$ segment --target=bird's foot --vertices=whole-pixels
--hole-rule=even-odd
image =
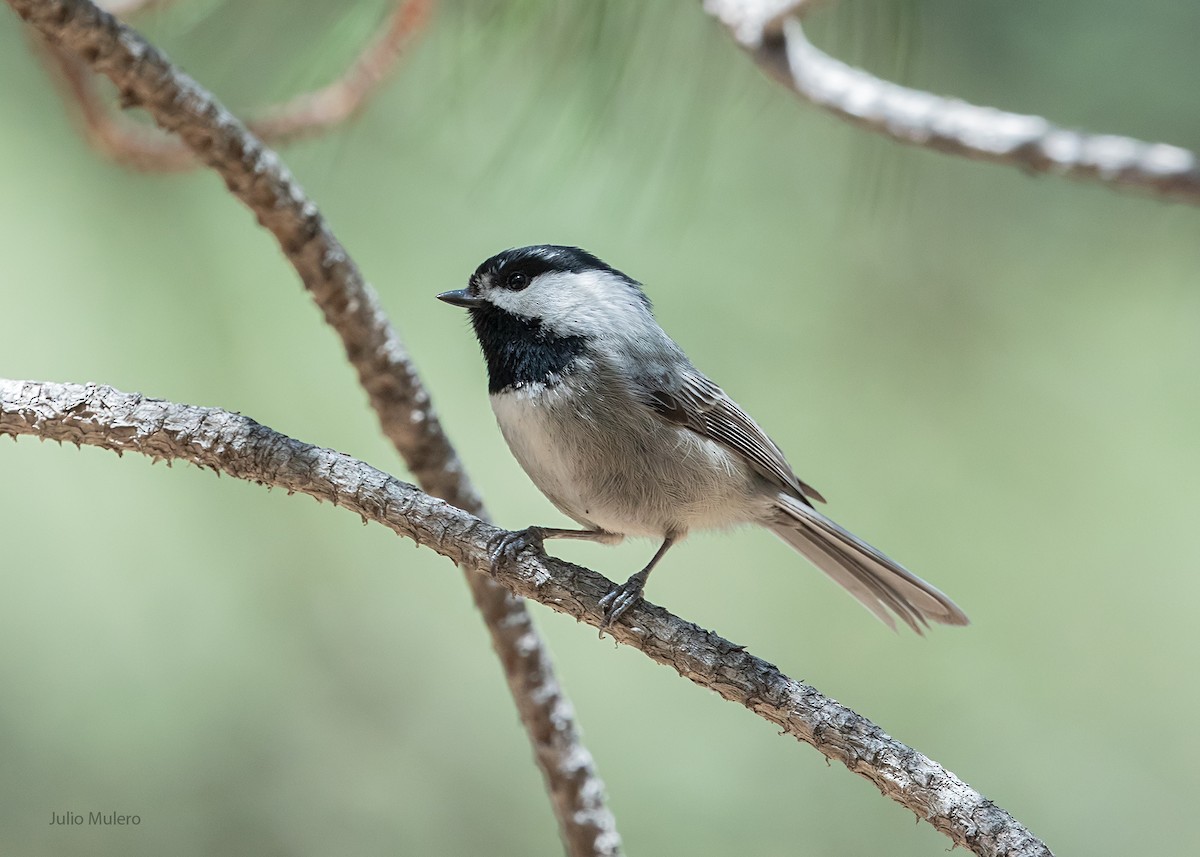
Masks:
[[[545,534],[542,527],[532,526],[523,530],[508,532],[502,535],[490,552],[491,564],[494,572],[504,561],[515,561],[519,554],[526,550],[531,548],[540,553],[544,553],[544,544]]]
[[[600,599],[599,605],[605,613],[599,627],[600,637],[632,607],[642,600],[648,569],[631,576],[628,580]]]

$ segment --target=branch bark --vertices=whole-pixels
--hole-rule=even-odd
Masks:
[[[798,18],[820,3],[809,0],[704,0],[704,10],[722,22],[738,42],[770,76],[796,92],[804,99],[846,121],[901,142],[964,157],[1095,182],[1114,189],[1143,191],[1165,199],[1200,205],[1200,160],[1192,151],[1162,143],[1150,143],[1119,135],[1091,134],[1060,127],[1039,116],[1011,113],[889,83],[825,54],[808,40]]]
[[[400,339],[384,313],[375,292],[281,160],[205,90],[171,64],[167,58],[130,28],[86,0],[8,0],[10,6],[59,50],[73,54],[117,84],[124,106],[143,106],[163,129],[177,134],[199,160],[221,174],[231,192],[255,213],[260,223],[272,233],[329,324],[336,331],[387,436],[426,491],[482,516],[485,512],[436,416],[432,404]],[[574,857],[620,855],[621,841],[591,754],[582,741],[572,707],[556,676],[548,649],[520,599],[485,576],[466,574],[467,582],[488,629],[547,788],[567,852]]]
[[[234,477],[332,502],[433,550],[467,570],[489,576],[519,594],[596,627],[604,616],[598,602],[614,584],[593,571],[531,551],[493,567],[490,552],[505,532],[358,460],[287,437],[238,414],[150,399],[101,386],[0,380],[0,436],[26,435],[123,452],[134,451],[158,460],[184,460]],[[637,649],[691,681],[741,705],[875,784],[880,791],[980,857],[1050,857],[1051,851],[1015,819],[936,762],[886,734],[875,724],[729,641],[653,605],[642,602],[609,632],[619,642]]]

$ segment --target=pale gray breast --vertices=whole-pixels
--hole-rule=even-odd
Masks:
[[[492,396],[492,404],[502,431],[515,457],[543,493],[561,510],[579,522],[630,535],[661,536],[673,531],[725,526],[753,519],[761,490],[751,469],[730,451],[686,429],[671,425],[628,393],[624,385],[593,370],[575,373],[556,386],[537,385]]]

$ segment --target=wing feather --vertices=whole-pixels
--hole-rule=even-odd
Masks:
[[[690,365],[682,375],[638,379],[637,385],[642,401],[668,422],[688,429],[705,438],[716,442],[744,457],[760,475],[787,490],[809,499],[824,502],[820,493],[797,477],[780,450],[751,417],[747,414],[717,385]]]

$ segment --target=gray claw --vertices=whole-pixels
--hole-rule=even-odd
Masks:
[[[599,626],[600,637],[632,607],[642,600],[644,587],[644,581],[639,579],[635,576],[610,592],[599,601],[599,605],[604,612],[604,616]]]
[[[491,564],[494,570],[505,560],[515,561],[519,554],[530,548],[539,552],[543,551],[543,537],[538,527],[530,527],[519,531],[508,532],[501,536],[496,545],[490,552]]]

